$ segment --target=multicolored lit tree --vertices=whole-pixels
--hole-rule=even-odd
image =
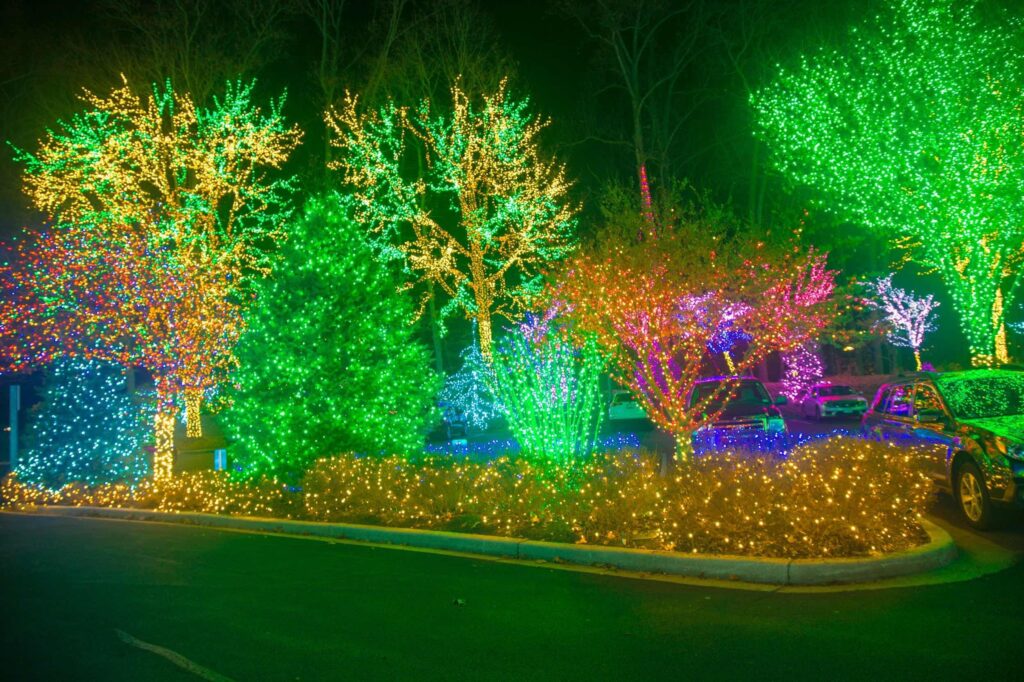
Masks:
[[[604,364],[593,335],[587,334],[580,345],[576,345],[551,314],[540,316],[528,313],[526,319],[499,342],[493,359],[495,391],[503,406],[508,423],[524,454],[531,457],[564,461],[587,456],[596,448],[599,430],[604,413],[600,387],[600,377]]]
[[[476,331],[474,324],[472,341],[460,354],[462,365],[459,371],[447,377],[439,395],[440,401],[451,405],[465,416],[467,426],[480,430],[486,429],[493,420],[503,414],[503,409],[494,393],[493,369],[484,359],[476,338]]]
[[[297,127],[287,127],[281,112],[282,101],[273,101],[267,114],[252,103],[253,84],[228,83],[225,95],[206,108],[198,108],[188,94],[175,93],[169,84],[142,98],[125,83],[106,97],[84,93],[88,110],[50,130],[36,154],[16,149],[16,158],[25,165],[24,186],[29,199],[54,223],[54,231],[70,230],[91,249],[116,248],[124,233],[130,233],[129,251],[141,256],[147,267],[142,295],[135,296],[133,281],[123,282],[134,308],[102,308],[106,317],[69,314],[86,327],[66,327],[60,336],[42,336],[59,342],[63,353],[123,360],[122,346],[153,343],[174,347],[176,370],[146,366],[158,376],[157,440],[154,472],[158,477],[171,474],[174,396],[184,391],[191,435],[198,435],[199,404],[204,389],[217,380],[205,370],[232,364],[230,342],[238,334],[236,307],[249,299],[251,280],[269,272],[274,241],[282,236],[283,223],[289,213],[294,178],[273,178],[302,137]],[[148,305],[150,293],[167,302],[152,285],[166,268],[184,289],[181,305]],[[100,290],[98,284],[83,287],[83,296],[59,304],[66,311],[98,295],[115,302],[118,293]],[[56,274],[67,266],[66,261],[52,260],[45,265]],[[74,264],[76,255],[66,250],[63,257]],[[220,353],[215,357],[201,357],[208,352]],[[52,301],[42,302],[51,311]],[[157,354],[166,362],[168,353]]]
[[[124,367],[145,366],[155,378],[157,396],[155,473],[160,477],[171,473],[175,396],[205,389],[221,381],[234,365],[233,349],[242,327],[241,307],[232,300],[215,295],[217,287],[204,285],[210,271],[191,271],[168,256],[170,249],[150,247],[146,227],[135,224],[99,229],[70,226],[32,236],[14,246],[8,264],[0,267],[4,298],[15,303],[0,310],[0,341],[4,370],[26,370],[65,355],[117,363]]]
[[[398,290],[399,278],[374,257],[360,226],[351,219],[337,194],[308,202],[303,217],[293,224],[292,237],[282,248],[283,262],[278,274],[259,283],[256,305],[247,318],[248,328],[237,347],[241,365],[235,376],[234,404],[227,416],[227,427],[236,443],[231,454],[246,475],[268,474],[296,477],[317,458],[351,452],[409,454],[422,450],[425,434],[436,418],[435,399],[441,379],[431,370],[429,351],[414,339],[414,303]]]
[[[617,382],[632,389],[652,421],[676,437],[678,458],[687,459],[692,455],[692,433],[718,416],[712,405],[723,403],[724,394],[734,388],[734,382],[724,380],[716,392],[690,405],[691,386],[704,375],[708,348],[728,323],[750,335],[745,354],[735,360],[735,374],[745,374],[772,351],[786,351],[801,344],[829,321],[834,311],[830,302],[834,274],[825,267],[825,256],[814,252],[769,253],[764,243],[728,240],[723,226],[685,220],[679,226],[636,241],[627,237],[628,230],[610,233],[568,261],[553,295],[572,304],[568,315],[579,330],[594,334],[610,360],[610,373]]]
[[[56,361],[48,368],[40,403],[29,414],[25,436],[28,445],[25,458],[15,471],[20,481],[55,490],[67,484],[77,482],[93,485],[104,483],[135,483],[150,474],[149,463],[142,449],[151,412],[144,403],[136,404],[126,390],[124,371],[118,365],[77,358],[64,358]]]
[[[969,345],[972,364],[985,365],[1007,361],[1004,315],[1020,285],[1024,256],[1024,110],[1020,105],[1024,89],[1024,63],[1019,57],[1020,17],[1006,17],[991,29],[982,24],[975,2],[952,0],[891,0],[888,8],[867,25],[851,33],[848,46],[803,57],[797,67],[782,70],[774,82],[753,97],[761,135],[774,150],[777,167],[795,181],[820,190],[823,205],[892,237],[915,260],[935,270],[947,285]]]
[[[386,259],[400,259],[421,281],[435,284],[451,299],[441,310],[442,316],[461,310],[477,323],[481,353],[489,362],[492,354],[492,319],[496,314],[514,320],[522,309],[525,298],[541,289],[539,267],[564,257],[573,247],[576,207],[569,200],[564,167],[540,153],[538,136],[546,124],[528,112],[529,100],[509,98],[504,80],[493,94],[484,96],[477,106],[457,83],[451,88],[451,111],[435,116],[427,99],[414,110],[389,102],[371,113],[358,112],[356,97],[348,95],[340,110],[330,109],[325,116],[340,156],[331,166],[342,171],[344,182],[351,189],[354,217],[369,227],[373,244]]]
[[[893,273],[864,284],[875,297],[863,300],[867,305],[877,308],[883,313],[885,321],[890,328],[887,337],[894,345],[911,348],[914,354],[917,372],[923,369],[920,350],[923,344],[925,334],[936,329],[934,322],[934,310],[940,305],[931,294],[924,297],[920,297],[908,291],[892,285]]]

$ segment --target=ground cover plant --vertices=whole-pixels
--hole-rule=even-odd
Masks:
[[[485,462],[447,457],[364,457],[348,454],[318,460],[295,489],[268,478],[243,483],[216,472],[186,473],[169,480],[149,480],[134,488],[124,485],[70,486],[55,492],[28,485],[9,475],[0,490],[5,508],[22,508],[40,504],[92,505],[271,516],[461,531],[568,542],[692,552],[784,557],[864,556],[907,549],[926,540],[919,520],[933,489],[918,465],[919,455],[912,450],[844,436],[796,445],[786,458],[756,453],[724,452],[696,458],[665,477],[659,474],[659,457],[649,452],[632,450],[571,462],[504,457]]]

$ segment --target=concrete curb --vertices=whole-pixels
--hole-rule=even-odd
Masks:
[[[662,551],[530,541],[513,538],[353,524],[286,520],[255,517],[237,517],[203,513],[91,507],[41,506],[36,513],[53,516],[109,518],[140,521],[175,522],[208,527],[257,532],[316,536],[527,560],[535,560],[603,567],[638,572],[777,585],[820,585],[868,582],[928,571],[947,565],[958,555],[950,534],[922,518],[921,522],[930,539],[925,545],[881,557],[838,559],[784,559],[718,555],[685,554]]]

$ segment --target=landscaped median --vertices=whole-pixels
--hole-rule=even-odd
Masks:
[[[202,472],[129,486],[67,486],[55,491],[30,486],[8,477],[0,490],[6,509],[46,509],[48,513],[82,514],[183,521],[248,530],[297,533],[529,559],[607,566],[627,570],[779,584],[814,584],[871,580],[929,569],[950,562],[956,550],[946,534],[921,520],[932,487],[917,465],[916,452],[850,438],[833,438],[800,445],[784,457],[750,453],[717,453],[680,466],[673,475],[661,476],[656,456],[641,452],[619,452],[569,464],[502,457],[485,463],[441,458],[365,457],[346,455],[318,460],[295,488],[272,479],[236,480],[222,473]]]

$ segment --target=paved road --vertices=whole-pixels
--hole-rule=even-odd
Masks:
[[[0,514],[0,548],[3,658],[5,679],[90,680],[200,680],[171,661],[176,655],[210,679],[263,680],[366,679],[902,679],[1012,679],[1019,673],[1020,628],[1024,603],[1024,566],[1018,563],[996,573],[964,582],[882,590],[809,593],[724,589],[378,547],[236,533],[180,526]],[[1024,532],[1019,525],[987,542],[1022,553]]]

